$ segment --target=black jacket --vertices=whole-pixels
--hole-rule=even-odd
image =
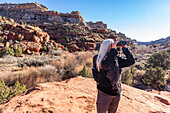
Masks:
[[[104,59],[102,60],[101,65],[100,73],[101,75],[100,80],[97,86],[98,89],[103,92],[107,94],[115,96],[120,94],[122,89],[121,86],[120,79],[121,81],[121,68],[126,67],[127,67],[134,64],[135,62],[135,61],[131,53],[128,49],[128,48],[123,47],[123,53],[125,54],[126,58],[127,59],[122,59],[121,57],[117,56],[117,50],[113,48],[110,51]],[[98,55],[95,55],[93,58],[93,66],[96,67],[96,60]]]

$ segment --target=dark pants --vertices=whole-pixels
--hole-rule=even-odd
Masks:
[[[97,113],[106,113],[107,110],[108,112],[109,113],[116,113],[118,106],[120,98],[120,95],[116,96],[112,96],[104,93],[99,90],[98,89],[97,103],[96,101],[97,109]]]

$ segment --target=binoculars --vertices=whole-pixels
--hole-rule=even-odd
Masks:
[[[122,40],[118,42],[116,46],[122,46],[127,44],[127,41]]]
[[[117,46],[117,50],[120,51],[121,51],[121,50],[120,46],[127,45],[127,41],[122,40],[118,42],[116,46]]]

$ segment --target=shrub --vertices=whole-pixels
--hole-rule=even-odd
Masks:
[[[69,38],[70,37],[66,36],[66,41],[69,42]]]
[[[47,49],[48,51],[47,46],[43,46],[42,49],[43,51],[47,51]]]
[[[137,70],[133,64],[132,66],[129,67],[131,68],[129,68],[124,71],[123,72],[121,78],[122,76],[121,81],[123,83],[129,85],[134,85],[135,81],[136,71]]]
[[[131,67],[130,65],[130,72],[132,76],[132,85],[134,85],[136,73],[137,70],[133,64]]]
[[[16,57],[21,56],[22,52],[22,48],[17,46],[16,44],[13,49],[14,49],[15,56],[18,56]]]
[[[81,51],[83,51],[83,48],[78,49]]]
[[[91,77],[87,69],[86,65],[84,65],[83,69],[80,71],[78,75],[81,76],[89,78],[91,78]]]
[[[21,56],[22,52],[22,48],[17,46],[16,44],[14,47],[6,47],[2,50],[1,55],[4,56],[8,55],[17,56]]]
[[[7,20],[7,18],[5,17],[3,17],[3,20]]]
[[[49,53],[50,55],[61,56],[62,55],[62,51],[60,50],[50,50]]]
[[[63,49],[66,51],[68,51],[68,48],[66,47]]]
[[[149,59],[148,58],[148,62],[149,66],[155,67],[159,66],[157,67],[161,67],[165,70],[170,68],[170,54],[166,51],[162,51],[164,52],[157,52],[151,55]]]
[[[5,47],[2,51],[2,55],[10,55],[14,56],[14,50],[13,49],[9,47]]]
[[[70,32],[68,31],[70,30],[66,29],[66,33]]]
[[[42,66],[46,63],[42,60],[34,59],[24,59],[23,63],[21,63],[19,64],[30,66],[28,67],[34,66],[35,67]]]
[[[147,85],[151,86],[157,90],[158,88],[161,89],[161,86],[166,84],[165,73],[165,71],[160,67],[155,67],[157,68],[149,67],[151,68],[147,68],[143,76],[143,77],[142,81]]]
[[[3,102],[8,100],[16,95],[21,93],[25,91],[26,90],[25,85],[21,85],[17,80],[15,84],[13,87],[14,88],[9,88],[9,87],[5,85],[4,80],[1,80],[0,83],[0,103],[4,103]]]
[[[4,37],[0,37],[0,42],[3,42],[4,41]]]
[[[129,85],[133,82],[131,81],[130,80],[130,79],[132,76],[130,72],[130,70],[126,70],[122,72],[121,81],[123,83]]]
[[[55,50],[58,50],[59,49],[57,45],[55,45]]]
[[[18,80],[17,80],[13,88],[13,96],[14,96],[23,92],[27,89],[26,88],[24,84],[22,85],[20,84]]]
[[[52,24],[57,25],[57,23],[55,22]]]
[[[4,80],[1,80],[0,83],[0,103],[2,103],[2,102],[7,100],[9,96],[10,92],[9,88],[7,88],[9,87],[5,85]]]
[[[0,30],[1,32],[3,28],[0,26]]]
[[[7,55],[6,55],[2,57],[3,59],[0,63],[9,63],[7,64],[17,63],[17,58],[13,56]]]
[[[55,81],[59,81],[61,80],[61,76],[59,72],[57,71],[60,71],[53,66],[51,65],[46,65],[41,67],[35,68],[33,67],[28,70],[28,73],[23,73],[23,75],[20,75],[19,78],[19,82],[23,84],[25,84],[26,88],[34,87],[35,86],[40,83],[51,82]]]

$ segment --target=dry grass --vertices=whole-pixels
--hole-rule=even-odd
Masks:
[[[92,61],[92,60],[94,53],[89,51],[85,51],[87,52],[76,52],[72,54],[68,54],[65,58],[64,60],[56,61],[52,62],[52,65],[56,67],[58,69],[63,69],[64,73],[63,75],[63,79],[66,79],[77,76],[80,71],[82,70],[84,65],[86,65],[89,71],[89,73],[91,73]]]
[[[52,60],[52,62],[45,63],[47,64],[39,67],[34,66],[23,68],[23,70],[14,72],[10,71],[13,69],[6,71],[0,72],[0,79],[4,79],[5,83],[10,86],[14,85],[14,83],[18,80],[21,84],[25,84],[27,88],[29,88],[33,86],[35,86],[40,83],[51,82],[55,81],[59,81],[77,76],[78,76],[79,72],[82,70],[84,65],[86,65],[89,72],[91,74],[92,60],[94,53],[89,51],[85,51],[87,52],[79,52],[75,53],[63,54],[60,59]],[[25,61],[24,59],[20,62],[24,62]],[[29,62],[29,59],[27,59],[25,60]],[[31,61],[31,58],[30,59]]]

